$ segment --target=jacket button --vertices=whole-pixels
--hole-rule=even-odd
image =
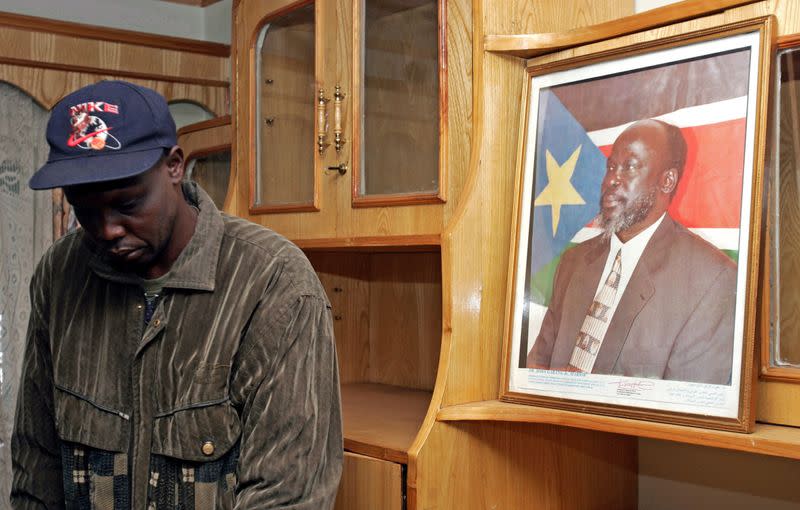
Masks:
[[[202,446],[202,453],[207,456],[209,456],[213,454],[215,450],[214,442],[210,441],[205,441]]]

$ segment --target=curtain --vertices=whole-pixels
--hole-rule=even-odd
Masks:
[[[40,257],[53,240],[53,215],[52,194],[48,192],[34,192],[27,187],[27,180],[46,161],[48,148],[44,137],[48,113],[23,92],[9,84],[0,82],[0,195],[0,510],[10,508],[8,500],[11,482],[10,443],[18,383],[25,344],[25,335],[30,310],[28,287],[33,270]]]

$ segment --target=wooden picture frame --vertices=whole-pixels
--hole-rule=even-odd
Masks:
[[[624,417],[743,432],[752,431],[755,345],[764,162],[774,18],[765,17],[541,65],[531,60],[526,68],[521,121],[522,131],[510,256],[501,400]]]

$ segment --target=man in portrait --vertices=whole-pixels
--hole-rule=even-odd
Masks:
[[[734,315],[737,271],[735,263],[721,251],[680,224],[667,212],[685,167],[687,146],[679,127],[657,120],[641,120],[626,128],[613,144],[601,185],[599,224],[603,233],[567,250],[558,262],[552,287],[552,297],[534,345],[527,357],[527,367],[730,385],[734,334]]]

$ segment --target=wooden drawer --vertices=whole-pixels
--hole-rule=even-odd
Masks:
[[[403,465],[348,452],[345,451],[342,477],[334,510],[402,510],[404,488],[402,484],[402,471]]]

